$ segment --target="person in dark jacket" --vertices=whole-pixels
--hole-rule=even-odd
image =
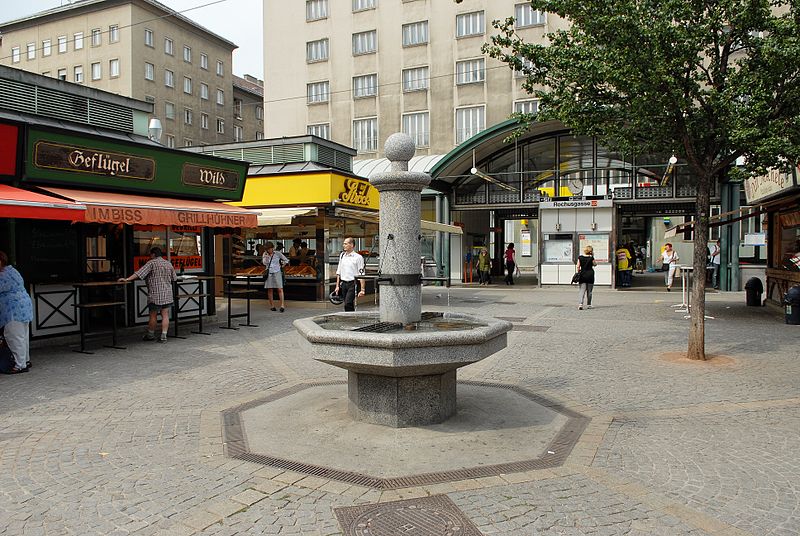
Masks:
[[[579,256],[576,266],[576,270],[579,274],[579,300],[578,309],[582,310],[584,306],[584,299],[586,299],[586,308],[589,309],[593,308],[592,303],[592,293],[595,277],[594,266],[596,266],[596,262],[593,256],[593,246],[586,246],[584,250],[584,254]]]

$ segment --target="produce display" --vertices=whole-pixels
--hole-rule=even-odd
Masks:
[[[297,277],[316,278],[316,272],[315,268],[309,265],[298,265],[296,266],[285,266],[284,271],[285,275],[289,277]]]
[[[262,274],[265,270],[265,266],[254,266],[249,268],[240,269],[235,272],[238,274],[242,274],[255,275]]]

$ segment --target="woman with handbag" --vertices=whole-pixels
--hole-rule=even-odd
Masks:
[[[579,256],[576,266],[576,270],[578,278],[579,288],[579,300],[578,309],[582,311],[585,297],[586,301],[586,308],[589,309],[593,308],[592,303],[592,293],[595,277],[594,266],[596,266],[596,262],[593,256],[593,246],[587,245],[584,250],[584,255]]]
[[[285,310],[283,280],[282,267],[289,263],[289,259],[280,252],[275,250],[275,245],[270,241],[266,243],[266,249],[262,258],[262,263],[266,266],[265,273],[266,278],[265,285],[267,292],[267,296],[271,311],[277,311],[273,299],[273,289],[277,289],[278,296],[280,303],[279,309],[282,314]]]
[[[680,260],[678,255],[673,249],[671,243],[666,243],[662,255],[662,271],[665,271],[665,284],[668,292],[671,291],[671,288],[676,271],[678,261]]]
[[[515,272],[516,265],[515,260],[515,254],[514,243],[509,243],[505,251],[504,256],[505,264],[507,273],[506,274],[505,281],[506,285],[514,285],[513,277]]]
[[[29,354],[29,325],[33,317],[32,302],[25,288],[23,278],[15,268],[9,265],[9,259],[5,252],[0,251],[0,326],[3,332],[3,336],[15,360],[14,366],[6,373],[11,374],[27,372],[30,365]]]

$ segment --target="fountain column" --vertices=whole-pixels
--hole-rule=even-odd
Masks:
[[[380,209],[379,244],[381,273],[390,280],[380,286],[380,321],[385,322],[395,322],[410,324],[421,320],[421,287],[420,283],[421,269],[420,256],[421,250],[420,241],[421,191],[430,183],[431,177],[424,173],[408,172],[408,163],[415,153],[414,141],[407,135],[400,132],[390,136],[385,143],[385,155],[391,164],[391,171],[375,175],[369,182],[380,192]]]

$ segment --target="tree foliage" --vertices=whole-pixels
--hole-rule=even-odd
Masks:
[[[698,186],[694,263],[696,278],[689,348],[690,357],[704,359],[704,320],[705,243],[708,227],[709,196],[713,183],[742,155],[750,171],[759,172],[800,160],[800,27],[797,0],[531,0],[532,9],[560,16],[568,24],[547,33],[544,43],[526,43],[515,31],[513,18],[493,23],[498,32],[484,48],[484,52],[526,75],[525,89],[540,99],[538,120],[557,119],[579,134],[596,136],[605,147],[632,155],[647,153],[674,153],[686,163]]]

